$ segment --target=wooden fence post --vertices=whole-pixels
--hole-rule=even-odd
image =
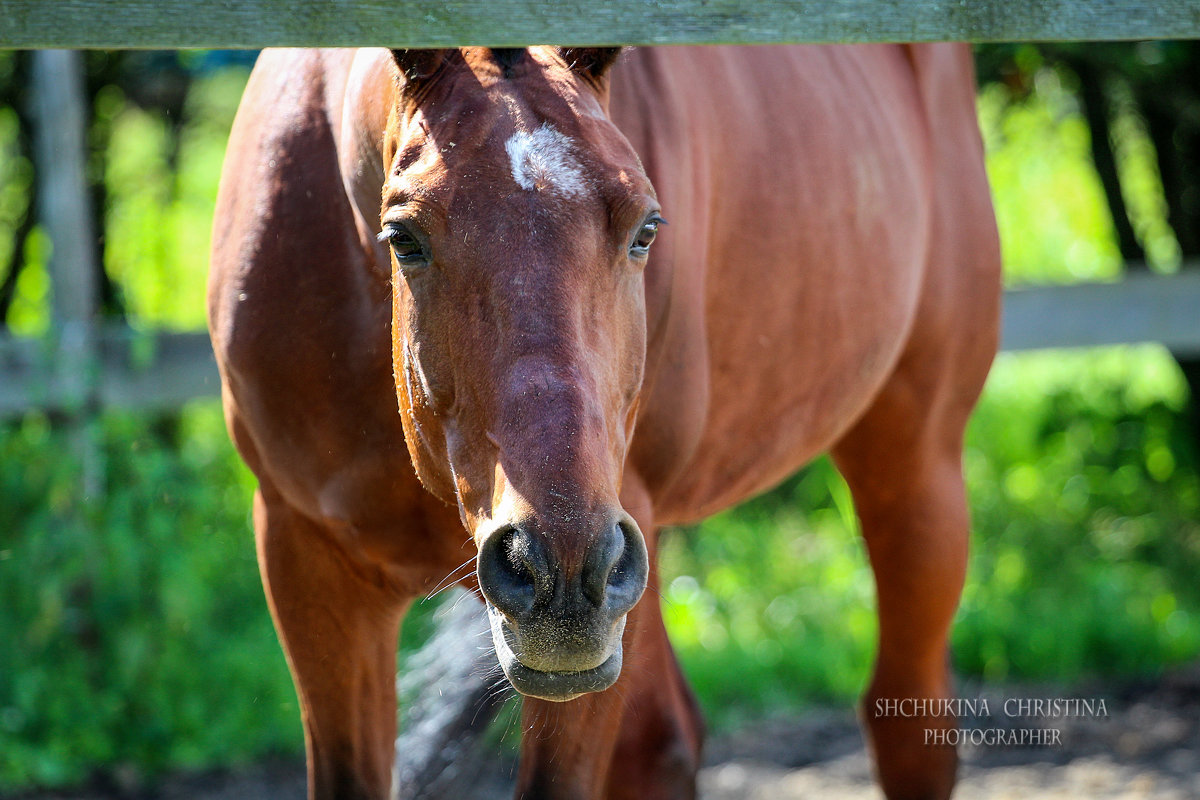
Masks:
[[[34,53],[30,81],[34,137],[35,168],[38,185],[38,218],[53,244],[49,267],[52,290],[52,339],[55,350],[55,364],[52,379],[56,392],[72,421],[75,454],[80,462],[83,497],[96,497],[102,489],[102,469],[98,450],[89,433],[89,418],[96,404],[98,349],[97,324],[97,271],[94,259],[92,220],[86,172],[87,146],[87,106],[84,94],[84,68],[80,51],[47,50]]]

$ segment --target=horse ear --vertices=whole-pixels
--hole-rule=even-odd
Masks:
[[[444,62],[450,50],[444,49],[396,49],[391,51],[395,63],[408,84],[415,84],[425,80],[432,76]]]
[[[570,68],[577,73],[593,81],[599,81],[613,65],[622,51],[622,47],[590,48],[560,47],[558,52]]]

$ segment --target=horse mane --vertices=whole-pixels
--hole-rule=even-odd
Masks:
[[[527,57],[528,53],[525,48],[489,48],[493,58],[501,68],[503,76],[507,79],[512,77],[518,65]]]

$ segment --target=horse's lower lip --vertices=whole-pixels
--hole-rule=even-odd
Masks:
[[[505,675],[516,690],[523,695],[556,702],[566,702],[588,693],[603,691],[615,683],[621,673],[623,653],[620,638],[625,626],[625,617],[621,618],[613,628],[614,643],[610,655],[596,666],[577,670],[568,669],[545,671],[531,667],[522,662],[515,650],[515,634],[502,613],[489,603],[487,607],[496,657]]]
[[[612,686],[620,675],[622,664],[622,651],[619,645],[611,656],[599,666],[586,670],[574,672],[544,672],[530,668],[514,658],[502,662],[502,667],[509,680],[517,691],[524,695],[556,702],[566,702],[587,693],[602,691]]]

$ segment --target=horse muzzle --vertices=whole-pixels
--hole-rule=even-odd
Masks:
[[[605,690],[619,678],[622,662],[621,640],[626,618],[645,590],[649,561],[641,531],[629,515],[619,510],[586,545],[580,558],[569,559],[558,554],[562,549],[531,522],[500,524],[483,538],[477,559],[479,585],[486,600],[497,657],[506,677],[521,694],[554,701],[567,701],[586,693]]]

